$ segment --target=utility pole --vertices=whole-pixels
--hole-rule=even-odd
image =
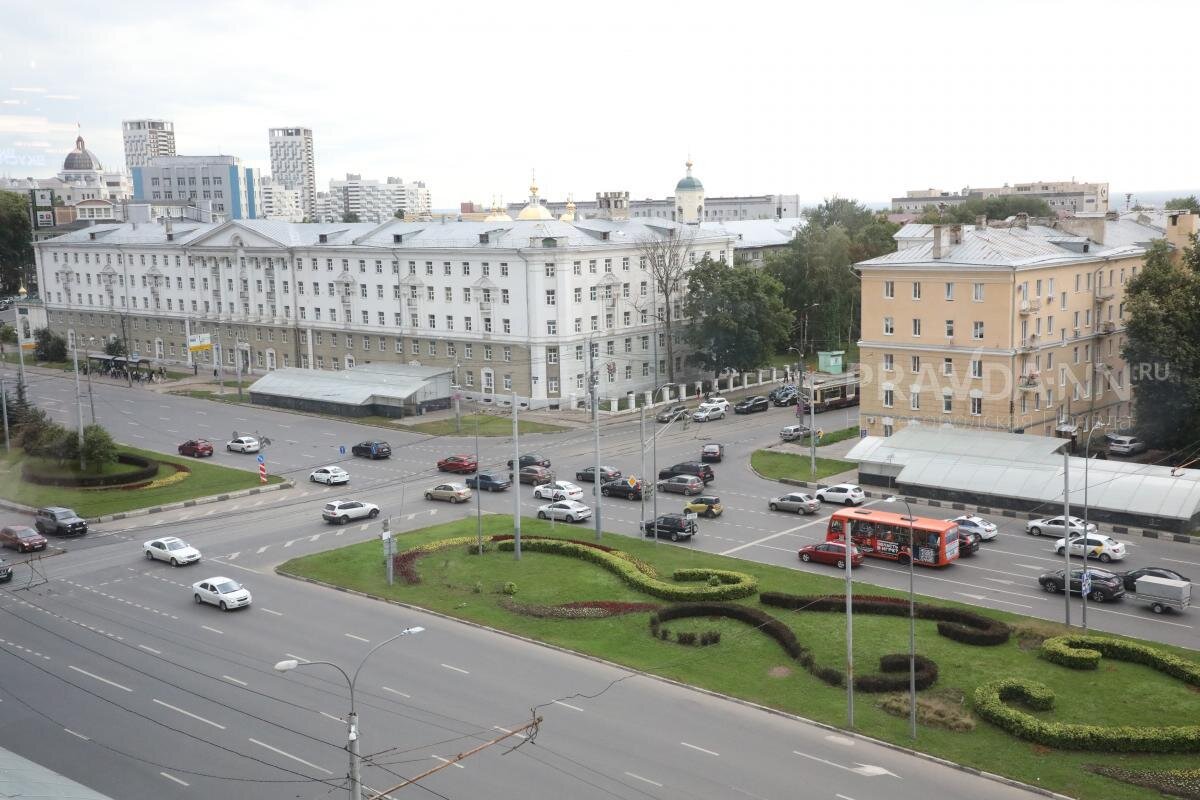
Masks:
[[[456,424],[456,433],[461,434],[461,393],[459,381],[459,373],[460,363],[456,362],[455,366],[454,381],[454,404]]]
[[[814,374],[810,371],[805,373],[809,383],[810,429],[810,461],[811,475],[816,476],[816,439],[815,414],[815,385]]]
[[[88,359],[85,363],[85,367],[86,371],[91,419],[91,424],[95,425],[96,421],[93,390],[92,383],[90,361],[90,348],[87,352]]]
[[[1063,506],[1064,528],[1064,551],[1065,561],[1064,584],[1065,616],[1065,624],[1070,628],[1070,588],[1071,574],[1070,541],[1071,536],[1069,486],[1069,447],[1064,446],[1063,450],[1064,460],[1064,502]]]
[[[643,497],[648,487],[652,493],[652,520],[656,523],[652,526],[653,534],[653,541],[656,546],[658,541],[656,522],[657,522],[657,499],[658,495],[657,488],[658,475],[657,464],[657,442],[659,431],[656,430],[653,435],[652,450],[652,458],[651,473],[648,480],[643,480]]]
[[[235,358],[238,396],[239,402],[243,399],[243,393],[241,369],[241,343],[235,335]]]
[[[122,336],[122,348],[125,352],[124,361],[128,387],[132,389],[132,374],[130,368],[130,361],[131,351],[127,331],[127,314],[123,312],[121,316]],[[128,301],[128,293],[126,290],[126,304]],[[128,279],[125,283],[128,284]]]
[[[482,544],[482,523],[481,502],[482,488],[479,481],[479,461],[480,457],[479,448],[479,418],[478,409],[476,409],[475,418],[475,440],[476,482],[475,492],[476,498],[477,536],[478,555],[483,555]]]
[[[596,489],[596,507],[594,516],[595,526],[595,538],[598,543],[602,536],[602,523],[601,519],[602,501],[602,496],[598,490],[601,483],[599,407],[598,402],[599,373],[596,369],[595,360],[595,353],[591,339],[589,339],[589,351],[590,381],[593,421],[594,425],[595,471],[593,476]]]
[[[223,361],[222,346],[219,341],[214,344],[217,370],[218,376],[219,394],[224,395],[223,366]],[[218,326],[217,335],[219,338],[220,331]]]
[[[7,410],[7,404],[5,379],[0,375],[0,406],[3,412],[3,421],[5,441],[5,453],[11,452],[9,425]]]
[[[23,349],[22,321],[17,318],[17,333],[18,355],[19,368],[18,383],[18,399],[21,403],[27,401]]]
[[[645,498],[644,498],[646,482],[646,459],[645,436],[645,407],[644,405],[639,408],[639,417],[641,462],[640,466],[641,478],[643,485],[643,490],[639,493],[640,509],[640,513],[639,520],[645,521]]]
[[[78,337],[76,337],[72,349],[74,365],[76,398],[78,426],[78,443],[80,451],[80,469],[82,473],[86,468],[86,464],[84,450],[84,442],[82,404],[80,389],[78,358]]]
[[[518,420],[518,401],[515,392],[511,395],[512,411],[512,424],[514,452],[513,466],[514,528],[514,560],[520,560],[521,554],[521,535],[520,480],[520,458]]]
[[[851,537],[850,527],[852,522],[848,520],[843,522],[843,540],[845,544],[845,605],[846,627],[846,675],[847,697],[847,727],[854,728],[854,662],[853,639],[852,590],[852,555],[854,546]]]

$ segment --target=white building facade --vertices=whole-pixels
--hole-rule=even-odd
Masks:
[[[260,182],[260,217],[267,219],[275,219],[291,222],[301,222],[305,219],[300,190],[287,188],[281,183],[268,176]]]
[[[345,180],[331,180],[328,192],[319,195],[313,220],[320,222],[340,222],[349,214],[355,215],[359,221],[381,223],[399,214],[401,218],[419,218],[430,214],[430,192],[423,182],[406,183],[399,177],[388,177],[385,182],[363,178],[358,174],[348,173]]]
[[[159,200],[212,201],[212,210],[233,219],[250,219],[259,216],[259,176],[253,168],[243,167],[237,156],[216,155],[212,156],[173,156],[153,158],[148,165],[133,168],[134,199],[138,201],[152,203]]]
[[[296,189],[300,192],[301,206],[306,219],[314,219],[316,195],[315,160],[312,129],[303,127],[269,128],[269,150],[272,178],[286,188]]]
[[[1109,208],[1109,183],[1085,183],[1073,181],[1038,181],[993,187],[974,188],[966,187],[957,193],[931,189],[909,190],[904,197],[893,198],[891,202],[892,211],[899,213],[920,213],[927,207],[954,207],[975,199],[985,200],[1005,196],[1033,197],[1045,201],[1057,215],[1073,215],[1089,212],[1107,212]]]
[[[36,256],[51,327],[70,336],[125,337],[132,352],[160,361],[189,364],[185,338],[191,333],[211,333],[223,363],[233,367],[236,351],[249,371],[289,366],[344,370],[366,360],[454,367],[463,392],[486,399],[517,393],[536,406],[576,406],[587,395],[590,347],[594,350],[600,397],[618,399],[665,384],[671,371],[676,382],[696,377],[686,364],[681,328],[676,329],[673,366],[667,364],[665,334],[655,326],[656,292],[639,244],[682,236],[687,264],[707,257],[733,262],[734,238],[668,222],[590,220],[567,222],[553,219],[539,204],[524,219],[477,222],[408,222],[392,219],[381,224],[292,224],[269,220],[230,221],[216,226],[176,220],[170,231],[161,224],[95,226],[36,244]],[[212,369],[211,353],[201,355],[201,368]]]
[[[105,171],[100,161],[85,145],[82,135],[76,138],[75,148],[66,155],[62,168],[55,178],[0,178],[0,190],[24,194],[34,211],[34,224],[38,227],[48,227],[69,222],[77,218],[96,219],[121,219],[120,204],[131,197],[131,186],[127,176],[120,172]]]
[[[172,121],[160,119],[123,120],[122,126],[127,173],[132,174],[134,167],[147,166],[153,158],[176,155],[174,126]]]

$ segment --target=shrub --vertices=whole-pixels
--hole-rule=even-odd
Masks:
[[[485,554],[488,550],[487,543],[480,544],[474,542],[468,545],[467,550],[468,554],[473,555],[480,555]]]
[[[393,569],[408,584],[420,584],[421,579],[415,568],[415,562],[422,557],[431,553],[444,549],[475,542],[475,536],[463,536],[449,539],[437,540],[423,544],[397,554],[393,558]]]
[[[482,582],[476,582],[473,587],[473,593],[480,594],[483,592],[483,586]]]
[[[880,657],[880,674],[855,675],[855,689],[869,693],[901,691],[910,688],[910,656],[906,654],[887,654]],[[915,658],[915,683],[918,690],[926,690],[936,682],[938,675],[938,668],[935,662],[918,654]]]
[[[517,593],[517,586],[515,582],[509,581],[504,583],[502,591],[506,595],[513,595]]]
[[[521,603],[506,597],[499,602],[505,609],[522,615],[540,618],[577,619],[594,618],[601,618],[655,610],[660,606],[652,603],[639,603],[615,601],[577,601],[564,604],[547,606]]]
[[[679,644],[687,646],[695,645],[697,640],[697,634],[693,632],[680,632],[676,634],[676,640]]]
[[[707,582],[709,586],[715,587],[721,585],[720,579],[715,576],[710,576]]]

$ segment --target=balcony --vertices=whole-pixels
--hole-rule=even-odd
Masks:
[[[266,299],[268,303],[274,303],[276,299],[276,294],[272,291],[268,291],[266,294]]]
[[[1100,328],[1101,332],[1105,334],[1113,334],[1116,330],[1116,323],[1113,321],[1105,321],[1101,323]]]
[[[1020,313],[1022,316],[1039,313],[1041,309],[1041,300],[1036,298],[1034,299],[1025,299],[1021,300],[1019,306]]]
[[[1020,391],[1034,392],[1040,390],[1040,379],[1038,373],[1031,373],[1019,376],[1017,386]]]
[[[1105,287],[1097,285],[1094,294],[1094,298],[1097,303],[1114,300],[1115,295],[1114,290],[1110,287]]]
[[[492,309],[492,302],[488,301],[479,301],[479,309],[481,313],[491,313]]]
[[[1033,335],[1020,339],[1016,349],[1020,352],[1026,352],[1031,351],[1037,348],[1039,344],[1039,336],[1035,335]]]

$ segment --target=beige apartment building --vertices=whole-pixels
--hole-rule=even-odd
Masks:
[[[1126,319],[1125,286],[1141,267],[1150,242],[1163,237],[1180,248],[1197,229],[1197,215],[1168,216],[1166,229],[1110,216],[1060,220],[1051,228],[1020,219],[1008,227],[989,227],[983,219],[976,225],[923,226],[896,234],[908,247],[856,265],[862,279],[861,424],[872,435],[888,436],[905,425],[946,425],[1053,435],[1084,428],[1099,419],[1111,426],[1127,426],[1132,418],[1130,369],[1121,358]]]

